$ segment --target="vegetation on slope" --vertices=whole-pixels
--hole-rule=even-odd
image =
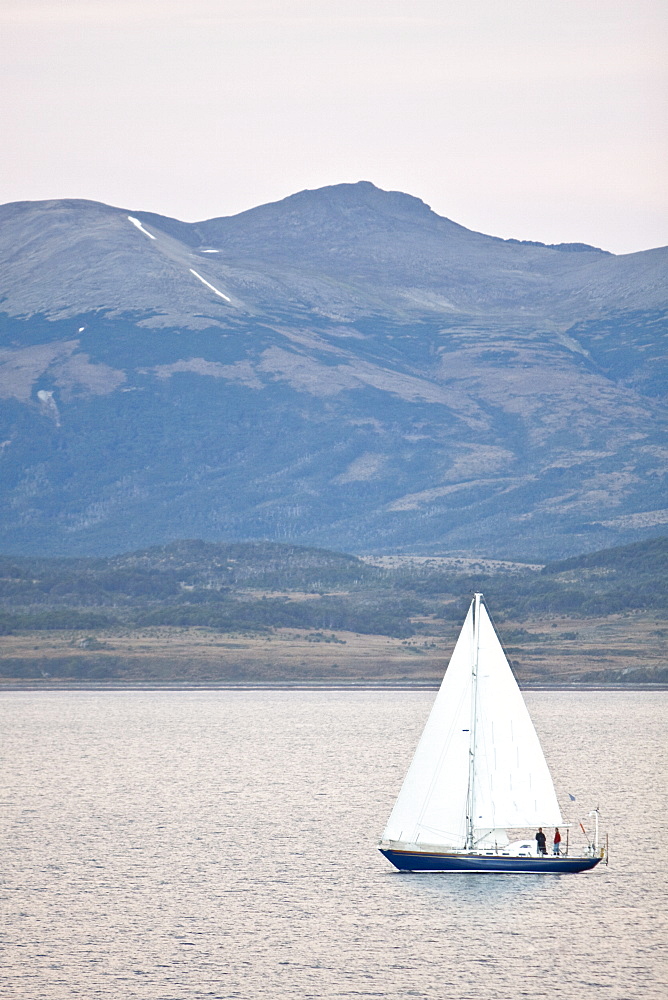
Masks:
[[[215,544],[189,540],[108,558],[48,559],[0,556],[0,633],[5,636],[62,631],[88,633],[86,650],[98,650],[96,632],[113,629],[179,628],[263,636],[285,628],[310,632],[318,642],[327,633],[343,632],[415,642],[438,635],[449,636],[463,617],[472,591],[483,591],[511,656],[517,656],[555,637],[526,627],[527,622],[567,615],[582,622],[594,617],[652,612],[663,619],[668,600],[664,584],[668,562],[668,538],[664,537],[537,567],[467,564],[466,559],[399,559],[392,565],[374,564],[351,555],[276,543]],[[0,667],[3,676],[32,676],[30,666],[9,656]],[[99,657],[103,676],[115,676],[114,657],[102,652]],[[80,654],[63,666],[64,676],[79,676]],[[425,652],[409,644],[407,651]]]

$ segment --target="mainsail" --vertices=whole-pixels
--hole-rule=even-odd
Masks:
[[[470,608],[412,762],[382,837],[384,841],[460,849],[488,843],[508,843],[504,830],[538,826],[563,825],[552,780],[529,713],[484,605],[477,594]]]

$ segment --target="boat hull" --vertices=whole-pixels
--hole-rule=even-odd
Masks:
[[[545,857],[484,855],[457,853],[437,853],[415,852],[383,848],[378,849],[399,871],[420,872],[473,872],[557,874],[566,873],[577,873],[594,868],[600,861],[601,857]]]

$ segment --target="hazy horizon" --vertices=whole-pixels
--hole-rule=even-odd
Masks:
[[[488,235],[553,243],[584,242],[623,254],[668,243],[665,182],[666,144],[664,121],[666,7],[655,0],[583,0],[558,4],[520,0],[500,6],[489,0],[443,6],[433,0],[330,0],[326,2],[241,0],[148,0],[55,4],[50,0],[6,0],[0,14],[5,39],[2,110],[5,136],[0,201],[83,198],[192,221],[235,214],[303,190],[362,179],[421,198],[439,214]]]

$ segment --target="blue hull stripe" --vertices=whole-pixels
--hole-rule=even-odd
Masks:
[[[459,872],[554,873],[576,873],[592,869],[600,862],[600,858],[513,857],[455,854],[423,853],[379,848],[380,852],[400,871],[427,872]]]

